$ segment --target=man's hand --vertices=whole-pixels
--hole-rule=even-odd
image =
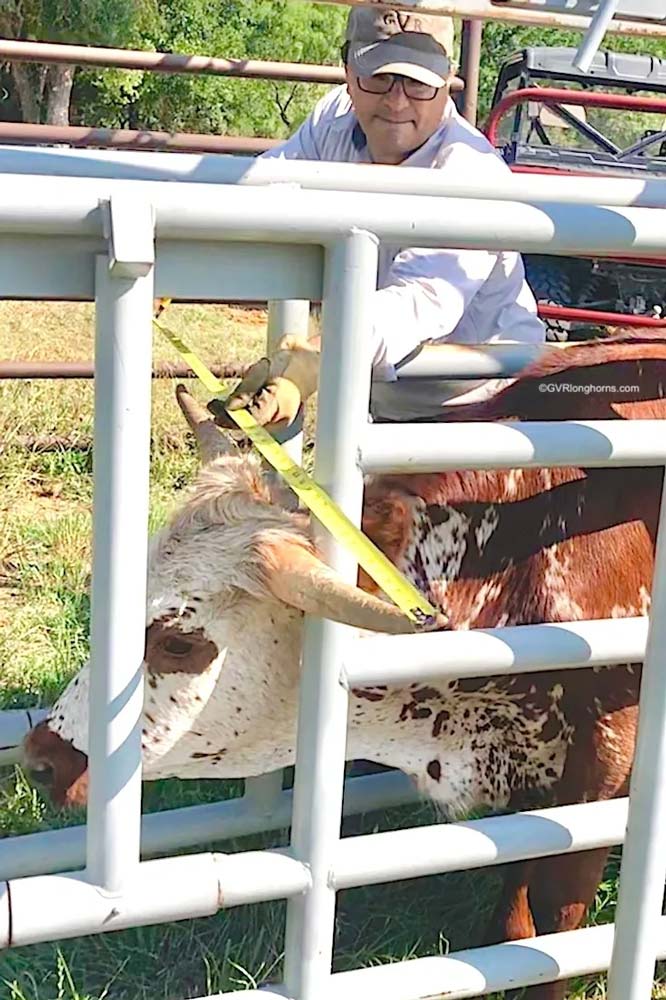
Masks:
[[[317,389],[319,366],[319,339],[308,340],[298,336],[288,335],[282,340],[276,353],[272,359],[262,358],[252,366],[224,405],[220,399],[212,399],[207,406],[219,426],[235,428],[236,424],[225,411],[246,408],[258,423],[274,431],[284,429],[294,422],[303,404]]]

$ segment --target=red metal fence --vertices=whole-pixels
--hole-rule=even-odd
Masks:
[[[0,61],[14,61],[106,67],[174,74],[209,74],[248,79],[259,79],[334,85],[345,82],[343,67],[272,61],[231,59],[193,55],[0,39]],[[61,126],[0,122],[0,143],[39,144],[63,144],[80,147],[168,150],[193,152],[256,155],[278,144],[279,140],[267,137],[221,136],[192,133],[171,133],[143,130],[110,129],[76,126]],[[474,75],[474,59],[478,60],[480,40],[479,27],[468,28],[474,39],[465,58],[470,72]],[[467,117],[476,114],[475,92],[465,95]],[[452,85],[453,93],[461,93],[465,86],[463,80],[456,76]]]

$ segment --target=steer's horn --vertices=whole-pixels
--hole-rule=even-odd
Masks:
[[[177,384],[176,389],[176,395],[178,403],[196,439],[202,460],[205,463],[226,455],[238,456],[238,450],[234,442],[217,427],[211,415],[189,392],[183,384]]]
[[[314,555],[301,546],[284,544],[273,547],[268,560],[270,567],[267,585],[272,594],[281,601],[304,612],[326,618],[355,627],[385,633],[402,634],[416,631],[416,625],[395,606],[344,581]]]

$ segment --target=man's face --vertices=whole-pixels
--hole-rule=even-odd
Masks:
[[[431,101],[418,100],[406,96],[402,82],[398,79],[389,92],[384,94],[369,93],[360,89],[354,69],[347,65],[346,70],[347,87],[353,106],[367,140],[372,158],[375,163],[394,165],[400,164],[409,154],[428,140],[440,124],[448,95],[448,87],[442,87]]]

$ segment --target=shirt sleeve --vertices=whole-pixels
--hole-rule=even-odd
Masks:
[[[404,251],[396,256],[384,287],[375,293],[373,335],[373,365],[376,370],[389,373],[397,363],[426,341],[443,341],[453,332],[476,294],[490,275],[497,261],[497,254],[478,250],[464,251],[414,248]]]
[[[317,140],[317,130],[314,120],[314,114],[310,114],[293,135],[283,143],[268,150],[261,154],[259,158],[266,159],[276,158],[283,159],[293,159],[318,160],[322,159]]]
[[[317,103],[311,113],[289,139],[263,153],[260,158],[300,159],[309,160],[341,159],[348,160],[348,156],[338,154],[344,151],[344,137],[350,128],[351,106],[346,87],[339,86],[326,93]]]

